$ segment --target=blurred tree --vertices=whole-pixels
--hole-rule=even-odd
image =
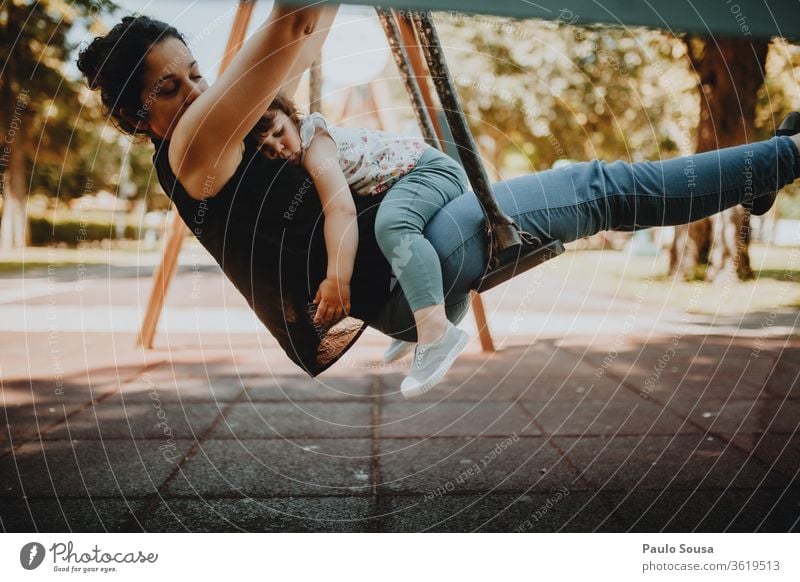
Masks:
[[[4,136],[0,151],[0,172],[2,176],[3,212],[0,224],[0,249],[24,246],[29,240],[25,210],[28,193],[36,182],[29,177],[29,169],[36,160],[31,159],[33,136],[39,135],[44,142],[54,147],[35,151],[43,156],[43,166],[36,176],[49,186],[65,177],[71,180],[74,176],[64,164],[52,166],[59,151],[62,155],[71,142],[66,136],[73,129],[64,123],[71,118],[67,113],[74,110],[79,90],[78,84],[64,77],[63,70],[71,51],[66,34],[76,21],[90,26],[101,12],[116,9],[111,0],[74,0],[68,3],[61,0],[15,0],[0,3],[0,62],[4,63],[0,82],[0,128]],[[47,134],[41,131],[47,125]]]
[[[697,153],[756,141],[755,124],[759,88],[763,85],[768,41],[733,38],[708,39],[689,36],[685,40],[692,65],[697,75],[700,88],[700,119],[697,130]],[[707,280],[723,280],[733,277],[744,281],[753,278],[749,254],[750,233],[748,212],[741,206],[736,206],[708,219],[677,228],[670,256],[670,273],[693,279],[697,273],[697,266],[704,260],[708,261]]]
[[[774,129],[789,112],[800,108],[800,46],[788,43],[784,39],[776,38],[770,44],[767,57],[765,82],[759,90],[755,125],[758,139],[768,139],[774,133]],[[800,219],[800,183],[796,182],[783,188],[778,197],[774,215],[765,217],[761,222],[762,227],[761,232],[762,237],[770,234],[769,230],[773,223],[773,218],[777,216],[789,219]]]
[[[519,173],[550,168],[556,160],[619,159],[631,161],[666,158],[766,138],[774,131],[773,111],[777,120],[798,104],[796,77],[800,72],[800,49],[775,40],[782,48],[768,78],[769,86],[763,87],[767,42],[724,39],[708,44],[700,38],[680,38],[666,32],[582,25],[579,19],[566,8],[555,22],[478,18],[450,13],[439,15],[438,21],[449,60],[470,123],[488,164],[498,177],[510,168]],[[719,217],[677,229],[672,251],[671,272],[694,278],[698,265],[712,260],[707,276],[713,279],[731,271],[743,279],[752,276],[748,254],[749,228],[743,209],[739,207]]]
[[[558,160],[614,159],[643,160],[691,152],[693,142],[684,144],[685,127],[693,127],[698,114],[697,104],[691,100],[692,81],[681,58],[686,50],[680,40],[660,32],[595,26],[583,27],[568,12],[555,22],[479,18],[450,14],[439,16],[438,23],[465,112],[490,165],[500,174],[513,166],[519,173],[550,168]]]

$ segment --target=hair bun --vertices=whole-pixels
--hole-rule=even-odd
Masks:
[[[89,44],[79,52],[77,63],[78,68],[84,76],[90,89],[95,90],[102,86],[101,72],[103,63],[107,55],[107,51],[105,45],[105,38],[101,37],[97,37]]]

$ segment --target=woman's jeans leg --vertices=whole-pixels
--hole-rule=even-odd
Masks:
[[[566,243],[606,230],[629,231],[651,227],[684,224],[707,217],[748,200],[777,190],[800,177],[800,153],[791,138],[781,136],[765,141],[656,162],[633,163],[592,161],[528,175],[494,185],[494,192],[500,206],[523,229],[546,243],[556,239]],[[471,283],[485,272],[487,260],[483,213],[473,193],[467,193],[446,205],[430,222],[423,233],[440,256],[446,306],[459,307],[452,316],[460,322],[467,311]],[[412,320],[404,320],[403,296],[399,295],[391,300],[375,324],[383,332],[401,339],[416,338]]]

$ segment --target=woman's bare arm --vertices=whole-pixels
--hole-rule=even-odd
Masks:
[[[316,31],[322,12],[321,8],[301,8],[285,7],[277,3],[266,22],[244,45],[215,83],[199,96],[184,113],[173,132],[169,153],[170,163],[178,178],[191,196],[200,199],[216,194],[233,174],[241,160],[243,140],[294,70],[308,38]]]
[[[322,47],[329,32],[338,10],[339,5],[325,5],[322,10],[317,26],[316,32],[309,37],[305,42],[302,51],[295,64],[295,66],[288,76],[282,91],[285,95],[293,96],[296,92],[303,75],[311,66],[315,59],[319,57],[321,53]]]

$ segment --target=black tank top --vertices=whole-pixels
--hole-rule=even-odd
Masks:
[[[358,214],[359,242],[351,282],[351,315],[327,329],[313,323],[316,308],[313,299],[320,284],[326,275],[327,259],[324,237],[324,215],[312,180],[304,170],[263,156],[250,140],[246,140],[243,158],[235,173],[214,197],[199,201],[191,198],[175,177],[168,160],[168,141],[154,139],[155,152],[153,160],[161,186],[174,203],[181,218],[198,240],[208,251],[291,359],[312,377],[324,371],[339,359],[355,342],[389,299],[391,267],[381,252],[374,235],[375,216],[384,194],[371,197],[353,196]]]

